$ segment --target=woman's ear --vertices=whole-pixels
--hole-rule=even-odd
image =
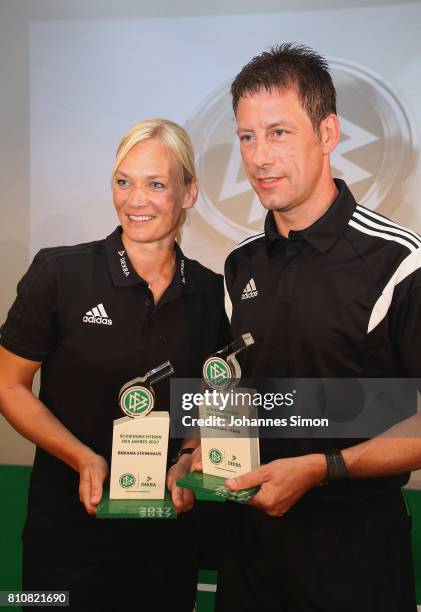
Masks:
[[[182,208],[184,209],[188,209],[193,207],[197,200],[199,191],[199,184],[198,180],[195,176],[185,187],[185,193],[184,200]]]

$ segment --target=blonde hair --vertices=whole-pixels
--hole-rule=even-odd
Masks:
[[[112,172],[112,184],[119,166],[131,149],[138,143],[149,140],[156,139],[163,143],[174,158],[178,166],[182,182],[187,186],[196,177],[194,152],[191,140],[186,131],[176,123],[169,120],[158,118],[142,121],[134,126],[124,135],[117,148],[116,157]],[[186,211],[182,210],[179,221],[176,239],[178,243],[181,239],[181,228],[186,220]]]
[[[160,140],[168,149],[173,156],[179,167],[182,180],[185,185],[189,184],[196,175],[195,168],[194,152],[191,140],[186,131],[179,125],[171,121],[164,119],[157,118],[143,121],[132,127],[123,137],[117,149],[116,158],[112,173],[113,180],[119,166],[131,149],[137,144],[144,141],[154,139]]]

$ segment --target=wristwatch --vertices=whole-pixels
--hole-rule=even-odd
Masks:
[[[349,474],[341,451],[337,449],[329,450],[324,452],[326,458],[327,466],[327,471],[326,482],[327,482],[349,478]]]
[[[172,462],[174,464],[176,464],[179,459],[182,455],[188,454],[192,454],[194,452],[195,448],[190,447],[186,447],[179,450],[177,454],[174,458]]]

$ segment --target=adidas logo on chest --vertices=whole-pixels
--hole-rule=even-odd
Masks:
[[[112,319],[108,318],[108,316],[102,303],[101,303],[96,306],[90,310],[86,312],[86,313],[83,317],[83,322],[93,324],[112,325]]]
[[[253,278],[251,278],[244,289],[241,298],[243,300],[253,298],[257,296],[258,295],[258,291],[257,289]]]

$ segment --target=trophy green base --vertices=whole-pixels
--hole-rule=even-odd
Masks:
[[[258,491],[260,487],[254,487],[237,491],[230,491],[225,485],[226,478],[197,472],[192,472],[177,480],[177,485],[181,487],[190,489],[194,491],[197,498],[202,500],[222,502],[228,500],[243,504],[252,498]]]
[[[177,515],[171,499],[171,494],[166,489],[164,499],[155,500],[151,499],[142,500],[136,499],[109,499],[109,490],[105,490],[101,501],[97,508],[96,517],[100,519],[127,518],[132,519],[136,518],[141,519],[176,519]]]

